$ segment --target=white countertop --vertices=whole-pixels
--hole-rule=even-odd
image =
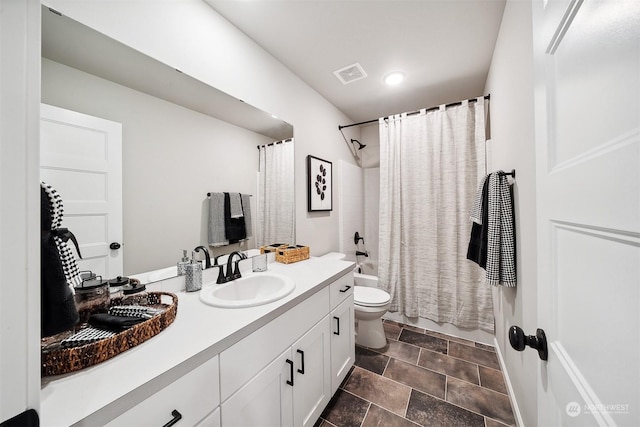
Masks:
[[[292,293],[280,300],[257,307],[229,309],[207,306],[199,300],[199,293],[174,292],[178,297],[178,306],[176,318],[172,324],[159,334],[145,342],[105,362],[74,373],[42,378],[40,419],[43,426],[69,426],[93,414],[97,419],[126,410],[208,359],[221,352],[305,299],[353,269],[353,263],[322,258],[312,258],[293,264],[270,263],[268,271],[288,276],[296,282],[296,288]],[[152,289],[173,292],[183,279],[177,278],[161,282]],[[205,271],[204,279],[213,278],[215,284],[216,269]]]

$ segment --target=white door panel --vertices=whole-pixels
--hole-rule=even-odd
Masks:
[[[545,330],[549,344],[549,360],[541,363],[538,397],[538,425],[639,425],[640,419],[640,215],[640,2],[621,0],[563,0],[535,3],[534,8],[534,29],[536,69],[536,120],[538,211],[538,326]]]
[[[123,274],[123,249],[111,250],[108,246],[113,242],[122,243],[122,160],[121,156],[122,132],[121,124],[52,106],[41,104],[41,165],[40,172],[41,180],[53,186],[62,197],[64,205],[63,225],[74,233],[79,243],[83,259],[78,261],[79,270],[90,270],[106,279]]]

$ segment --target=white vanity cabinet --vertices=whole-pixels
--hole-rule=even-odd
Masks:
[[[207,416],[201,421],[194,426],[196,427],[221,427],[220,412],[220,408],[218,407],[215,411],[211,413]]]
[[[353,365],[355,361],[354,309],[353,295],[351,295],[331,312],[331,394],[335,393]]]
[[[222,404],[222,426],[313,426],[331,397],[329,369],[330,371],[330,357],[329,316],[325,317],[295,343],[280,355]]]
[[[172,425],[181,426],[214,426],[219,425],[219,413],[215,411],[219,404],[218,373],[218,357],[216,356],[202,364],[114,419],[106,425],[112,427],[151,426],[155,427],[165,425],[173,420],[178,420]]]
[[[330,316],[326,316],[292,346],[292,353],[294,365],[293,386],[294,426],[312,427],[319,416],[332,397],[331,384],[331,366],[330,347],[331,343],[330,330]]]
[[[331,321],[331,394],[334,394],[354,363],[355,359],[354,311],[353,291],[354,281],[353,273],[344,276],[336,281],[330,286],[331,308],[332,310],[330,315]]]
[[[336,369],[336,378],[344,378],[354,360],[354,350],[346,347],[353,344],[353,307],[352,294],[348,293],[353,283],[353,274],[347,274],[232,346],[220,354],[221,388],[221,427],[257,425],[264,426],[313,426],[333,395],[333,359],[341,366]],[[334,287],[339,296],[335,301],[337,305],[332,311],[332,292]],[[331,325],[340,322],[340,335],[332,334],[338,330]],[[340,293],[339,289],[346,289],[352,283],[347,291]]]
[[[288,348],[257,374],[245,385],[222,404],[221,409],[221,420],[222,426],[275,426],[290,427],[294,426],[293,419],[293,397],[292,388],[288,383],[290,376],[290,366],[287,362],[292,354]]]

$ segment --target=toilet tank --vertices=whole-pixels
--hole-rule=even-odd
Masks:
[[[356,273],[354,275],[354,285],[357,286],[375,287],[376,289],[378,286],[378,277],[376,276]]]
[[[344,253],[334,252],[330,252],[326,254],[321,256],[321,258],[327,258],[337,260],[344,260],[346,259],[346,255]]]

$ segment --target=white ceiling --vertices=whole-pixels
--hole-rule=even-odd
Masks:
[[[353,120],[361,121],[475,97],[482,95],[506,0],[204,0],[219,13],[245,33]],[[368,77],[344,86],[332,72],[357,62],[363,67]],[[389,87],[383,83],[383,76],[396,69],[404,72],[408,78],[401,86]]]

